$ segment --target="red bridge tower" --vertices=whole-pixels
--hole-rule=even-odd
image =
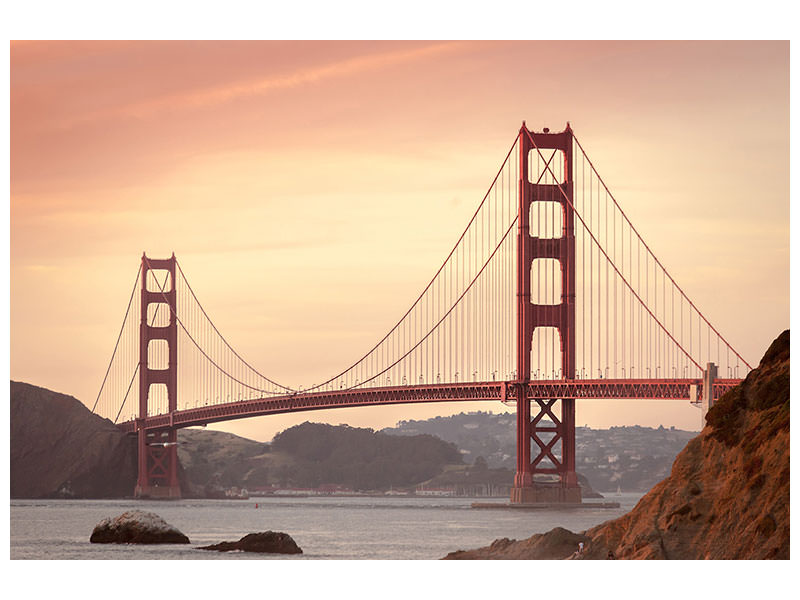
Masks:
[[[176,499],[182,497],[178,480],[177,429],[172,427],[160,430],[147,430],[144,426],[148,413],[148,402],[154,385],[165,385],[171,424],[173,414],[177,409],[177,329],[176,306],[176,262],[174,254],[168,259],[148,259],[143,253],[141,279],[141,303],[139,375],[139,418],[136,423],[138,438],[138,475],[135,497],[167,498]],[[150,367],[152,341],[165,340],[168,346],[168,364],[166,369]],[[168,274],[164,290],[147,288],[149,270],[166,270]],[[153,306],[159,312],[169,310],[169,321],[167,326],[148,325],[149,306]]]
[[[561,502],[581,502],[581,494],[575,471],[575,398],[567,398],[544,400],[536,399],[538,414],[531,420],[531,401],[526,394],[531,378],[531,355],[534,330],[539,327],[557,328],[560,339],[562,378],[572,380],[575,376],[575,242],[573,200],[573,135],[569,124],[561,133],[539,133],[527,131],[524,121],[519,134],[519,200],[517,254],[517,468],[510,499],[512,503]],[[560,261],[562,287],[560,304],[533,304],[531,296],[531,271],[534,260],[547,258]],[[562,207],[562,236],[555,239],[531,237],[529,225],[532,202],[556,202]],[[537,149],[560,150],[563,154],[563,181],[556,184],[540,184],[532,182],[529,175],[529,155]],[[557,474],[561,480],[555,484],[533,482],[535,474]],[[552,411],[557,400],[561,401],[560,420]],[[554,455],[554,446],[561,441],[561,460]],[[537,453],[531,461],[532,442],[536,445]],[[554,424],[545,426],[541,423],[545,416]],[[546,440],[539,437],[543,432],[553,436]],[[546,458],[553,466],[542,465]]]

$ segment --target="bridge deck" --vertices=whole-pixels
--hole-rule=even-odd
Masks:
[[[382,387],[299,393],[209,405],[123,422],[117,426],[125,432],[134,432],[141,428],[151,430],[187,427],[265,415],[360,406],[463,401],[492,401],[513,402],[516,398],[517,383],[511,382],[476,382],[409,386]],[[584,379],[580,380],[543,380],[528,382],[528,396],[533,399],[572,398],[585,400],[607,399],[690,400],[690,386],[696,385],[700,395],[703,382],[698,379]],[[740,379],[720,379],[715,381],[713,391],[715,400],[740,383]]]

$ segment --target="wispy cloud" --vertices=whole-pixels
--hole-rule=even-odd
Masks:
[[[37,264],[25,265],[24,268],[27,270],[36,273],[47,273],[56,271],[60,268],[53,265]]]
[[[255,79],[198,90],[170,94],[142,102],[136,102],[94,113],[87,118],[96,119],[116,117],[144,118],[166,111],[178,109],[215,107],[241,98],[258,96],[274,92],[361,74],[372,71],[434,58],[463,49],[469,42],[448,41],[407,49],[389,51],[357,56],[331,63],[303,68],[289,74]],[[85,114],[81,120],[87,119]]]

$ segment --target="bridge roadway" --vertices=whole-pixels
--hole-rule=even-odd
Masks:
[[[417,403],[468,401],[516,401],[519,383],[514,382],[476,382],[366,388],[312,392],[300,392],[293,394],[235,401],[187,409],[119,423],[117,428],[132,434],[142,428],[153,431],[202,425],[230,420],[275,414],[348,407]],[[696,385],[700,395],[702,386],[701,379],[580,379],[576,380],[541,380],[528,382],[528,398],[546,400],[555,398],[606,399],[690,400],[690,385]],[[712,387],[715,400],[740,383],[741,379],[716,379]]]

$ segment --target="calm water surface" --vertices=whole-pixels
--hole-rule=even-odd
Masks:
[[[504,499],[363,497],[255,498],[246,501],[214,500],[187,500],[171,502],[120,500],[12,500],[10,508],[10,558],[15,559],[223,559],[246,560],[272,558],[287,560],[326,559],[439,559],[451,551],[485,546],[498,538],[522,539],[560,526],[578,532],[628,512],[643,494],[627,493],[620,496],[610,495],[605,500],[621,503],[618,509],[515,510],[471,509],[471,502],[504,502]],[[105,517],[114,517],[131,508],[152,511],[187,535],[192,543],[185,545],[133,545],[91,544],[88,540],[95,525]],[[234,541],[249,533],[269,530],[289,533],[303,550],[303,555],[290,556],[200,551],[195,547],[225,541]]]

